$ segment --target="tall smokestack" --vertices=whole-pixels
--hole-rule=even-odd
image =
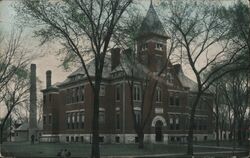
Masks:
[[[31,65],[30,69],[31,67],[30,80],[30,103],[29,120],[29,138],[30,140],[32,135],[36,136],[37,122],[37,95],[36,90],[37,92],[36,85],[36,66],[35,64],[31,64]]]
[[[47,70],[49,71],[46,71],[46,88],[52,87],[51,86],[51,78],[52,74],[51,70]]]

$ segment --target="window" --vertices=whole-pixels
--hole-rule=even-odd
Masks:
[[[67,128],[69,129],[70,128],[71,118],[70,113],[68,113],[66,114],[67,118]]]
[[[170,130],[173,130],[174,129],[174,125],[173,118],[170,118],[169,120],[170,126]]]
[[[49,124],[52,124],[52,115],[50,113],[49,118]]]
[[[74,136],[71,136],[71,142],[74,142]]]
[[[141,121],[141,111],[137,110],[135,112],[136,125],[139,125]]]
[[[161,90],[158,86],[156,89],[156,102],[161,102],[162,101],[161,98]]]
[[[175,121],[175,126],[176,130],[179,130],[180,128],[179,122],[179,118],[177,117]]]
[[[170,106],[174,106],[174,97],[172,96],[170,96]]]
[[[66,136],[66,142],[69,142],[69,136]]]
[[[121,89],[120,85],[116,86],[116,101],[120,101]]]
[[[84,101],[84,86],[81,86],[80,89],[80,101]]]
[[[73,104],[76,100],[76,89],[74,88],[72,88],[72,102]]]
[[[166,75],[167,79],[167,82],[173,84],[174,80],[174,79],[171,73],[167,73],[167,77]]]
[[[176,96],[172,96],[174,95],[170,96],[169,101],[169,105],[172,106],[180,106],[180,100],[179,95],[178,97],[176,93]]]
[[[116,116],[116,129],[119,130],[120,128],[120,113],[117,113]]]
[[[79,142],[79,138],[80,137],[76,136],[75,142]]]
[[[141,101],[141,87],[139,85],[135,85],[133,88],[133,100],[136,101]]]
[[[105,86],[103,85],[101,85],[100,88],[99,96],[105,96]]]
[[[157,42],[155,49],[158,50],[163,50],[163,45],[158,43]]]
[[[175,105],[178,106],[180,105],[180,101],[178,96],[176,96],[175,99]]]
[[[99,124],[100,124],[104,125],[105,123],[105,112],[103,111],[99,111]]]
[[[77,87],[76,90],[76,102],[80,101],[79,100],[80,93],[79,92],[79,87]]]
[[[75,113],[71,113],[71,117],[72,123],[71,121],[72,126],[71,124],[73,130],[75,127],[74,125],[75,121]]]
[[[81,123],[81,128],[84,128],[84,123],[85,119],[84,114],[83,112],[80,113]]]
[[[148,48],[148,44],[146,43],[144,44],[142,44],[141,49],[143,51],[147,50]]]
[[[80,115],[79,111],[76,115],[76,128],[79,128],[80,119]]]
[[[84,137],[82,135],[81,137],[81,141],[83,144],[84,140]]]
[[[16,136],[18,136],[18,132],[16,132]]]
[[[46,115],[44,115],[43,118],[43,124],[46,124]]]
[[[66,96],[66,103],[69,104],[70,102],[70,98],[71,94],[69,89],[67,89]]]

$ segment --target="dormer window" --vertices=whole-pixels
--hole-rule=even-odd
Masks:
[[[144,44],[142,44],[141,50],[144,51],[148,49],[148,44],[146,43]]]
[[[155,49],[158,50],[162,51],[163,49],[163,44],[161,44],[157,43]]]

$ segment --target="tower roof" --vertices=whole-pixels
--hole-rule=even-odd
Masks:
[[[138,34],[138,37],[143,36],[150,34],[153,34],[167,38],[169,38],[168,37],[160,20],[157,14],[151,0],[151,3],[145,18],[144,19],[141,25],[140,30]]]

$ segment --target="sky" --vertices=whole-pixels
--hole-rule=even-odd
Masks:
[[[38,78],[42,81],[42,88],[46,87],[45,86],[45,74],[47,70],[52,70],[52,83],[55,83],[59,81],[63,81],[69,73],[69,72],[64,71],[62,68],[58,67],[60,64],[60,62],[55,55],[55,48],[51,47],[49,48],[47,47],[39,48],[39,43],[36,38],[35,40],[32,36],[32,33],[25,29],[24,34],[25,34],[23,38],[27,40],[24,43],[31,52],[32,53],[39,55],[37,56],[39,57],[31,62],[37,65],[37,74]],[[2,0],[4,1],[0,1],[0,30],[5,34],[3,35],[8,34],[15,24],[15,12],[12,6],[13,1],[11,0]]]
[[[41,86],[43,89],[45,86],[45,74],[47,70],[52,70],[52,84],[57,82],[61,82],[66,79],[67,75],[71,72],[66,72],[63,68],[59,67],[60,63],[59,59],[56,56],[57,47],[39,47],[39,43],[37,39],[32,37],[32,31],[28,30],[25,30],[24,34],[24,45],[28,48],[31,53],[36,54],[39,56],[39,57],[31,62],[37,65],[37,74],[38,78],[42,81]],[[12,5],[15,0],[0,0],[0,31],[4,33],[4,35],[9,33],[15,24],[16,19],[15,18],[15,13],[14,9]],[[141,0],[139,1],[145,4],[143,9],[147,11],[148,5],[149,7],[150,0]],[[221,1],[232,2],[236,0],[234,0],[223,0]],[[158,4],[157,3],[158,0],[153,0],[154,4]],[[192,75],[190,75],[191,77],[192,79]]]

